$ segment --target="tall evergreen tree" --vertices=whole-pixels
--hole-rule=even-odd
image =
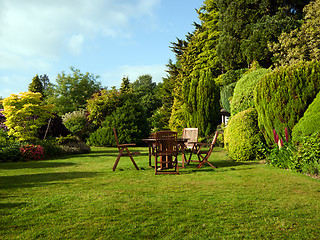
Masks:
[[[221,73],[219,60],[218,60],[215,48],[218,42],[218,16],[217,7],[214,0],[206,0],[204,6],[201,7],[198,12],[202,24],[195,24],[195,31],[191,34],[186,35],[188,43],[181,46],[181,44],[176,44],[175,47],[180,47],[182,51],[176,51],[178,60],[181,65],[177,78],[174,99],[173,109],[170,121],[170,127],[174,129],[179,130],[185,127],[199,127],[199,135],[206,135],[213,132],[218,123],[215,119],[219,114],[220,109],[218,96],[219,96],[215,82],[215,78]],[[212,104],[215,100],[217,104]],[[212,113],[216,113],[214,117]]]

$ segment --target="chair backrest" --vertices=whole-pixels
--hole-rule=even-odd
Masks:
[[[182,137],[184,138],[188,138],[188,140],[185,144],[185,147],[188,148],[192,148],[194,143],[196,143],[198,140],[198,128],[184,128],[183,131]]]
[[[219,132],[220,131],[216,131],[214,136],[213,139],[212,144],[211,142],[212,148],[216,143],[217,139]]]
[[[177,132],[169,131],[160,131],[156,133],[156,154],[169,155],[174,155],[178,153],[177,138]]]
[[[209,155],[211,154],[216,143],[219,132],[220,131],[216,131],[211,144],[209,151],[207,152],[207,156],[211,156]]]
[[[115,128],[113,128],[113,130],[115,138],[117,145],[118,147],[119,145],[119,144],[116,132]]]

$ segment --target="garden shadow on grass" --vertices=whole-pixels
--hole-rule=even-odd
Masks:
[[[23,202],[19,203],[0,203],[0,209],[4,209],[17,208],[26,206],[27,203],[26,202]]]
[[[6,163],[0,164],[0,169],[8,170],[17,169],[31,169],[46,168],[50,168],[65,167],[77,165],[76,163],[69,163],[57,162],[48,160],[46,161],[36,161],[24,162]]]
[[[0,187],[3,188],[17,188],[38,187],[42,187],[49,184],[56,184],[55,182],[61,181],[65,181],[74,179],[94,177],[99,173],[96,172],[58,172],[54,173],[50,173],[32,174],[25,175],[7,176],[0,176]]]

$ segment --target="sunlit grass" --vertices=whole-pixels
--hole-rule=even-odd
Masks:
[[[196,170],[196,162],[181,170],[179,175],[154,175],[154,169],[148,167],[147,148],[138,148],[143,154],[134,157],[141,170],[136,171],[129,158],[121,158],[117,170],[113,172],[112,167],[118,153],[116,148],[94,148],[91,154],[71,156],[47,161],[10,163],[0,164],[0,239],[208,239],[318,239],[320,230],[320,185],[319,181],[294,172],[278,169],[255,162],[247,163],[237,163],[227,159],[223,151],[215,151],[209,160],[219,168],[213,169],[208,165]]]

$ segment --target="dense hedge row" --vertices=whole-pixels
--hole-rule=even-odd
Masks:
[[[269,74],[260,81],[255,88],[254,95],[255,106],[258,112],[258,119],[259,127],[263,134],[268,144],[271,144],[273,140],[273,128],[282,136],[284,136],[284,130],[287,126],[290,135],[293,128],[297,123],[313,100],[316,96],[320,89],[320,62],[302,62],[295,65],[274,70],[272,74]]]

